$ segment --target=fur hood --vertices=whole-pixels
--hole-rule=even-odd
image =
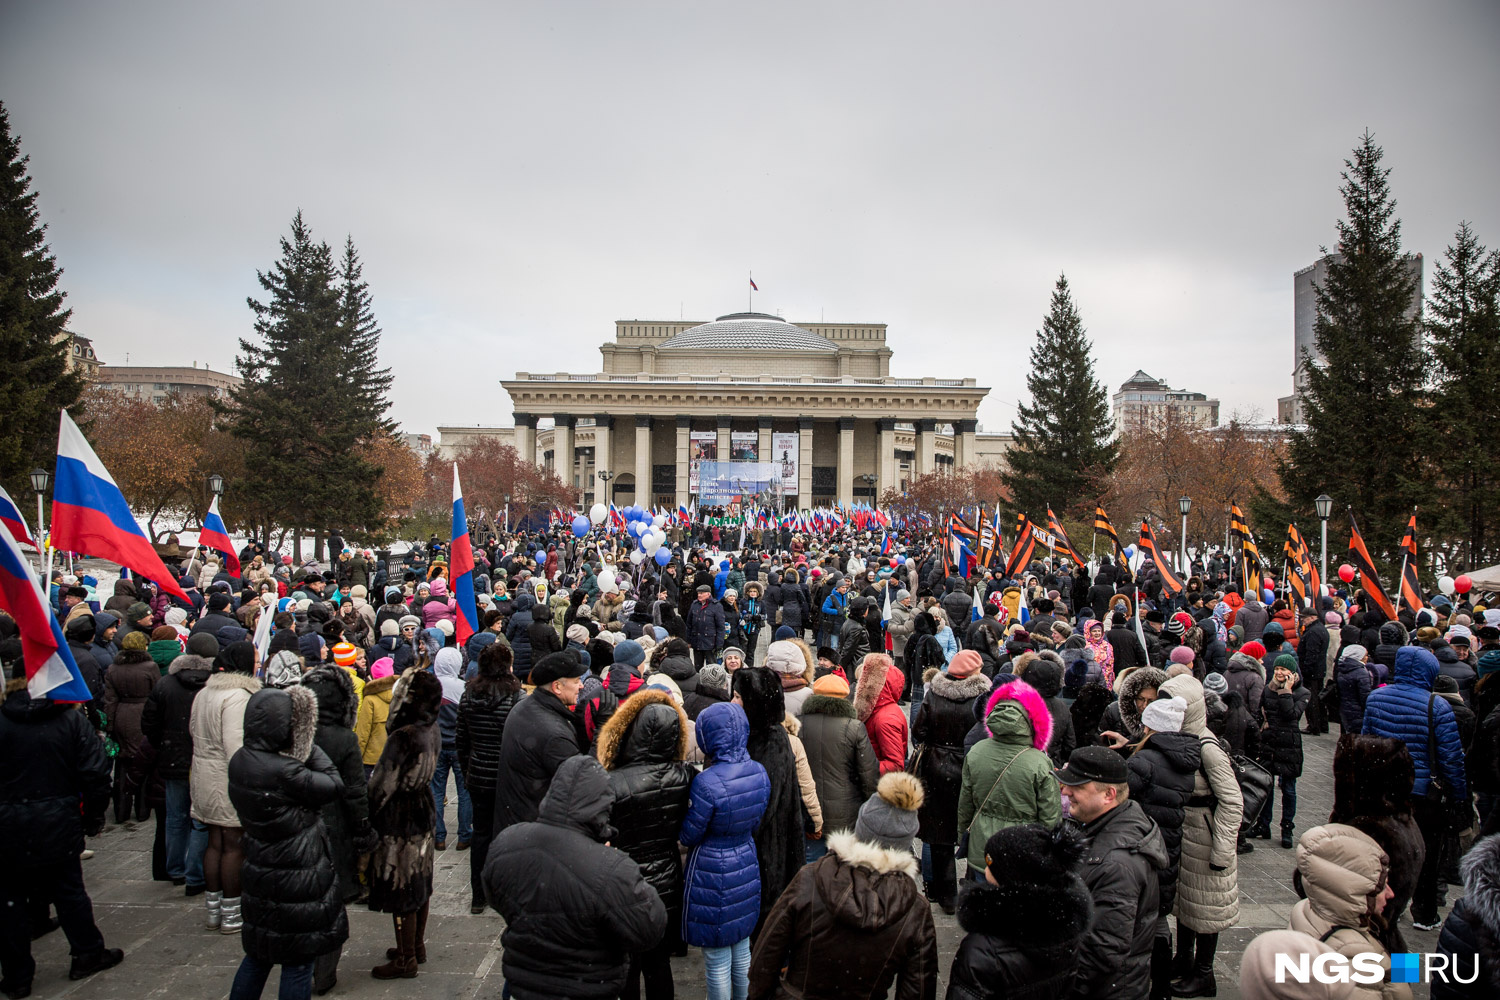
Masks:
[[[1088,889],[1077,875],[1071,875],[1060,884],[1038,884],[1027,880],[1001,885],[991,885],[987,882],[967,882],[959,896],[957,918],[964,931],[993,937],[1049,962],[1064,958],[1073,952],[1088,928],[1093,911],[1093,901]]]
[[[845,864],[869,870],[878,874],[901,872],[916,880],[920,871],[918,860],[912,852],[890,849],[870,842],[859,840],[852,831],[839,831],[828,836],[828,853],[835,855]]]
[[[304,763],[311,755],[318,716],[318,704],[315,694],[299,685],[286,689],[265,688],[253,694],[245,707],[244,722],[244,745],[251,749],[281,754]]]
[[[1241,651],[1237,651],[1230,656],[1228,667],[1232,673],[1238,668],[1242,671],[1255,673],[1263,682],[1266,678],[1264,665],[1260,660]]]
[[[963,702],[987,694],[991,687],[991,680],[979,672],[962,679],[956,679],[943,672],[939,672],[929,678],[924,675],[924,680],[928,687],[927,694],[958,702]]]
[[[689,744],[689,722],[685,713],[669,692],[656,688],[642,688],[621,702],[617,710],[598,732],[595,755],[606,770],[612,770],[628,761],[622,760],[622,755],[634,759],[638,753],[665,749],[665,743],[673,738],[664,712],[656,711],[641,725],[650,731],[637,732],[637,720],[650,705],[662,705],[677,715],[674,760],[686,760]]]
[[[800,736],[801,724],[797,717],[788,712],[784,716],[782,723],[783,730],[784,728],[789,736],[796,737]]]
[[[323,724],[353,729],[357,714],[358,700],[355,696],[352,680],[347,671],[340,667],[326,665],[315,667],[302,676],[301,685],[316,695],[318,707],[318,721]]]
[[[904,676],[899,669],[890,664],[887,657],[872,662],[868,660],[860,667],[854,695],[855,715],[861,720],[868,720],[877,708],[887,701],[897,703],[904,687]]]
[[[1044,752],[1052,735],[1053,721],[1043,698],[1026,682],[1018,680],[994,689],[985,706],[985,731],[991,738],[1020,732],[1020,726],[1028,726],[1031,746]]]
[[[857,715],[853,703],[846,699],[823,695],[814,694],[804,701],[801,712],[802,716],[815,715],[824,715],[838,718],[857,719]]]
[[[442,700],[442,684],[434,674],[426,670],[409,669],[395,682],[387,723],[387,731],[392,732],[405,726],[427,726],[437,722]]]
[[[240,689],[253,693],[258,692],[262,687],[262,683],[259,679],[247,674],[221,672],[211,675],[205,685],[205,690]],[[179,657],[175,664],[186,657]]]
[[[1465,890],[1464,903],[1469,913],[1481,923],[1492,941],[1500,941],[1500,836],[1491,835],[1478,841],[1462,859],[1460,865]]]
[[[1031,653],[1023,654],[1014,662],[1013,673],[1019,678],[1023,678],[1044,698],[1056,697],[1061,692],[1065,668],[1064,662],[1060,654],[1050,649],[1044,649]]]
[[[1158,668],[1146,666],[1138,668],[1128,673],[1119,683],[1117,701],[1122,721],[1127,733],[1136,733],[1141,730],[1140,713],[1135,704],[1135,698],[1145,689],[1149,687],[1159,688],[1167,679],[1165,671]]]
[[[199,670],[209,673],[213,672],[213,662],[199,655],[185,653],[175,658],[168,668],[168,675],[174,675],[189,670]],[[243,677],[251,675],[235,675]]]

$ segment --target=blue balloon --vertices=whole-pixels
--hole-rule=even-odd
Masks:
[[[1270,589],[1265,589],[1263,592],[1263,598],[1265,602],[1269,604],[1274,602],[1275,598],[1274,592]]]
[[[904,565],[906,561],[906,557],[903,555],[899,555],[896,557],[898,565]]]
[[[582,515],[574,517],[572,524],[572,528],[576,537],[582,538],[588,534],[590,527],[590,522],[588,518]]]
[[[665,567],[670,561],[672,557],[670,551],[664,546],[659,548],[655,554],[654,559],[658,566]]]
[[[1127,558],[1127,559],[1132,558],[1135,554],[1135,547],[1132,545],[1124,547],[1124,552]]]

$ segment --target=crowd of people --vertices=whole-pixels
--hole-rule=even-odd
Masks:
[[[0,993],[27,996],[34,972],[29,941],[61,925],[79,979],[122,961],[96,929],[83,880],[84,839],[107,823],[155,819],[152,877],[199,898],[205,931],[239,935],[245,955],[229,995],[254,999],[279,965],[282,998],[320,995],[334,986],[354,904],[391,915],[391,943],[375,979],[414,979],[426,961],[435,853],[468,852],[472,912],[503,915],[501,970],[512,997],[672,997],[674,958],[701,949],[707,997],[935,997],[942,976],[950,999],[1214,997],[1219,938],[1239,920],[1238,858],[1276,846],[1294,852],[1299,902],[1287,930],[1261,936],[1245,953],[1239,976],[1246,997],[1291,996],[1273,975],[1275,953],[1407,953],[1401,924],[1440,932],[1439,949],[1478,975],[1473,986],[1433,985],[1433,995],[1493,996],[1500,987],[1500,808],[1500,606],[1441,597],[1389,620],[1358,590],[1325,595],[1309,606],[1240,588],[1229,562],[1212,556],[1175,596],[1150,565],[1035,563],[1014,580],[994,570],[954,576],[931,533],[898,533],[894,554],[856,530],[813,535],[759,531],[727,554],[699,527],[674,529],[668,563],[630,563],[624,539],[543,531],[476,538],[477,631],[459,643],[459,612],[442,544],[416,548],[403,559],[341,545],[327,567],[247,546],[239,577],[203,549],[175,565],[188,602],[126,577],[102,601],[96,579],[58,574],[50,591],[71,653],[95,697],[79,706],[29,696],[15,623],[0,617],[0,657],[10,678],[0,720],[0,830],[22,854],[4,884]],[[1304,738],[1335,726],[1333,814],[1297,816]],[[964,934],[950,967],[939,969],[934,909],[955,915]],[[1392,1000],[1411,995],[1403,982],[1367,987]],[[264,613],[274,626],[264,649],[253,640]]]

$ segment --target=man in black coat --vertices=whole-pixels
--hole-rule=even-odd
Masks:
[[[1328,672],[1327,655],[1330,637],[1319,612],[1306,607],[1300,614],[1303,632],[1297,649],[1298,672],[1310,696],[1306,712],[1307,727],[1302,731],[1309,735],[1322,735],[1328,732],[1327,718],[1321,702],[1321,692]]]
[[[495,835],[515,824],[534,821],[556,771],[568,758],[587,752],[589,742],[583,730],[583,720],[571,708],[577,701],[587,669],[572,650],[547,654],[530,669],[533,682],[537,685],[533,693],[520,701],[507,718],[502,739],[495,795]]]
[[[7,844],[7,862],[0,871],[0,990],[15,998],[29,994],[36,964],[31,954],[31,900],[48,899],[54,905],[73,956],[69,978],[77,980],[120,963],[124,951],[106,948],[84,885],[80,857],[85,845],[85,834],[101,831],[110,794],[110,766],[101,741],[76,706],[29,697],[24,675],[7,683],[5,700],[0,709],[0,843]]]
[[[1077,822],[1089,844],[1080,873],[1093,899],[1093,921],[1078,950],[1073,995],[1078,1000],[1144,1000],[1150,994],[1150,967],[1159,907],[1159,871],[1169,867],[1169,856],[1160,830],[1138,803],[1128,799],[1128,772],[1124,759],[1108,747],[1088,746],[1074,750],[1066,766],[1057,772],[1063,796],[1070,801],[1071,822]]]
[[[216,591],[208,596],[205,614],[195,623],[190,631],[190,635],[205,633],[215,636],[219,629],[225,626],[237,626],[241,624],[229,614],[230,602],[229,595]]]
[[[155,753],[155,771],[165,784],[166,867],[174,885],[186,884],[186,895],[197,895],[205,890],[202,855],[208,839],[206,830],[198,835],[201,842],[196,850],[189,848],[194,832],[190,812],[189,772],[193,754],[190,724],[193,701],[206,684],[210,671],[202,656],[184,655],[176,658],[168,668],[168,673],[153,688],[142,711],[141,730]]]
[[[605,843],[616,834],[608,822],[615,797],[605,771],[593,757],[578,755],[560,764],[534,821],[519,822],[495,836],[483,875],[487,897],[504,918],[502,970],[512,996],[520,1000],[567,997],[577,1000],[616,998],[624,987],[631,952],[643,952],[657,945],[666,927],[666,910],[656,890],[642,876],[636,861]],[[517,708],[506,725],[507,742],[521,708]]]
[[[724,640],[726,623],[722,605],[712,599],[712,587],[701,584],[697,589],[697,598],[689,608],[686,618],[688,641],[694,652],[695,665],[700,668],[711,661],[714,653]]]

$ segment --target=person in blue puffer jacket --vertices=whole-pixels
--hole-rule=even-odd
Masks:
[[[691,849],[685,876],[682,922],[682,941],[704,949],[708,1000],[727,1000],[748,995],[749,939],[760,915],[761,889],[754,833],[768,804],[771,783],[762,765],[750,759],[748,750],[749,720],[741,705],[720,702],[703,709],[695,724],[697,744],[710,763],[692,782],[689,809],[678,839]]]
[[[506,628],[505,635],[512,648],[514,656],[513,671],[515,675],[523,684],[528,682],[532,661],[532,646],[529,635],[529,630],[534,620],[533,610],[535,603],[534,596],[523,591],[514,598],[515,609]]]
[[[1404,743],[1413,761],[1416,776],[1411,795],[1412,812],[1426,845],[1428,855],[1418,879],[1411,906],[1412,925],[1422,930],[1435,930],[1439,924],[1438,874],[1447,824],[1443,811],[1427,799],[1427,789],[1435,772],[1444,779],[1460,802],[1468,797],[1463,749],[1452,707],[1441,697],[1432,694],[1433,681],[1440,673],[1438,660],[1429,649],[1405,645],[1397,651],[1391,683],[1371,692],[1366,702],[1362,733],[1392,738]],[[1429,742],[1436,748],[1436,761],[1429,752]]]

